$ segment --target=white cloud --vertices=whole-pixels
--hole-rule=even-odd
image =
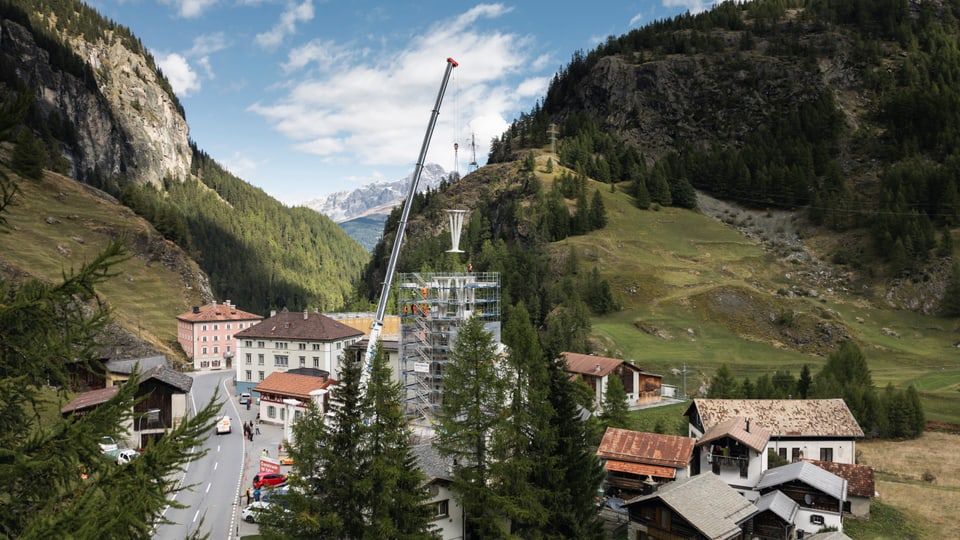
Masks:
[[[470,153],[469,142],[472,133],[476,137],[478,157],[486,155],[491,137],[500,136],[508,126],[508,117],[531,106],[530,99],[544,94],[550,78],[529,75],[532,62],[548,66],[548,58],[532,56],[530,37],[482,29],[484,20],[507,15],[511,10],[500,4],[482,4],[447,20],[440,21],[391,54],[371,54],[364,48],[349,49],[346,44],[315,40],[291,51],[282,68],[296,77],[289,86],[274,86],[284,94],[272,102],[257,102],[248,109],[262,116],[274,129],[289,140],[296,149],[313,154],[326,164],[345,163],[370,166],[404,166],[414,163],[445,68],[444,60],[450,55],[461,64],[453,73],[442,105],[428,160],[453,170],[453,142],[460,142],[461,152]]]
[[[216,32],[218,33],[201,35],[195,38],[191,49],[186,54],[192,57],[206,56],[213,53],[226,49],[228,45],[227,40],[223,32]]]
[[[192,18],[199,17],[204,12],[218,3],[218,0],[161,0],[162,3],[176,7],[179,16],[185,18]]]
[[[260,164],[245,154],[236,152],[227,158],[221,160],[225,168],[234,175],[240,178],[248,178],[252,176]]]
[[[301,4],[289,3],[278,21],[271,30],[256,35],[255,39],[258,44],[266,48],[272,48],[278,46],[286,36],[295,33],[297,23],[303,22],[307,22],[313,19],[314,15],[312,0],[304,0]]]
[[[201,84],[198,75],[190,66],[186,59],[182,56],[176,53],[172,53],[164,56],[158,56],[158,64],[163,73],[170,83],[175,93],[181,97],[187,96],[201,88]]]

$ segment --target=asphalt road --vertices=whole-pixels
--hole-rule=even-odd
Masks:
[[[197,405],[203,406],[212,396],[216,388],[220,388],[220,399],[224,404],[220,413],[230,415],[234,430],[229,434],[217,435],[213,429],[203,445],[208,451],[206,455],[187,464],[185,472],[180,480],[181,484],[188,487],[174,497],[176,501],[187,506],[183,508],[168,507],[164,512],[164,517],[174,523],[158,526],[152,538],[160,540],[181,540],[193,533],[208,534],[211,539],[224,539],[236,537],[240,505],[238,495],[244,478],[245,450],[241,422],[241,411],[238,407],[232,383],[234,371],[218,371],[195,375],[190,398],[190,405],[195,412]]]

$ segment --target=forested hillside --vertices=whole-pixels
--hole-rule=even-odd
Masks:
[[[131,30],[101,17],[93,8],[75,0],[0,1],[0,20],[5,38],[0,48],[0,139],[15,141],[12,164],[22,177],[38,179],[47,168],[106,191],[150,221],[165,236],[193,255],[209,278],[215,298],[232,301],[246,311],[265,314],[272,309],[342,309],[369,254],[330,220],[307,208],[289,208],[231,174],[188,140],[183,108],[152,58]],[[87,61],[90,57],[99,60],[96,69]]]

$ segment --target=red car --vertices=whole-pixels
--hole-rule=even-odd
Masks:
[[[253,479],[253,488],[260,488],[264,486],[274,486],[284,484],[287,480],[286,475],[278,473],[262,474],[255,475]]]

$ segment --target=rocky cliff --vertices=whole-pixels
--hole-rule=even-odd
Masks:
[[[69,165],[67,172],[74,179],[84,180],[93,172],[106,176],[118,176],[135,183],[160,185],[164,178],[183,179],[189,175],[192,153],[189,145],[187,124],[177,105],[161,85],[156,72],[143,55],[130,50],[108,30],[92,42],[57,28],[55,16],[46,13],[41,19],[49,32],[60,37],[90,68],[83,71],[92,81],[61,69],[51,59],[51,53],[38,42],[32,29],[10,19],[0,19],[0,54],[7,58],[6,65],[17,65],[17,76],[35,91],[36,102],[42,115],[49,119],[54,113],[63,119],[64,124],[72,125],[73,137],[61,145],[62,156]]]

